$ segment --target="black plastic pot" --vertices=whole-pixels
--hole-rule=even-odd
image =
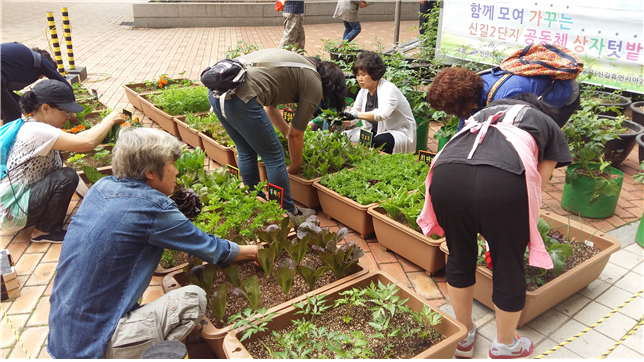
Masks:
[[[345,63],[352,64],[355,60],[358,54],[364,50],[361,49],[357,51],[358,52],[345,54],[346,53],[338,53],[329,51],[330,58],[332,61],[336,61],[343,60]]]
[[[639,145],[639,162],[640,162],[644,161],[644,133],[640,133],[636,138],[636,140]]]
[[[634,102],[630,104],[630,108],[632,111],[632,120],[642,126],[644,126],[644,111],[639,108],[640,107],[644,108],[644,101],[637,101],[639,102]]]
[[[618,138],[606,142],[604,149],[605,160],[610,161],[613,167],[618,165],[626,159],[634,147],[637,142],[636,138],[644,132],[644,127],[634,122],[628,120],[624,120],[623,126],[631,129],[635,131],[634,133],[624,134],[617,134]],[[600,118],[606,118],[615,119],[615,117],[602,115]]]
[[[620,111],[623,116],[625,109],[631,105],[631,99],[623,96],[608,92],[599,91],[595,91],[594,94],[605,99],[611,99],[615,101],[611,102],[602,102],[598,105],[607,107],[616,106]],[[600,115],[612,116],[613,117],[618,116],[617,112],[611,111],[601,112]]]

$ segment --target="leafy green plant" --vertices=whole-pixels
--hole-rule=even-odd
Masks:
[[[162,109],[167,113],[171,115],[181,115],[187,113],[192,113],[205,112],[209,110],[211,106],[208,100],[208,90],[205,86],[189,87],[168,86],[159,93],[150,96],[151,101]]]
[[[435,57],[435,53],[437,38],[440,14],[440,1],[438,1],[428,14],[421,14],[426,20],[422,26],[423,33],[418,36],[421,51],[420,56],[423,59],[432,59]]]
[[[352,306],[365,306],[367,301],[364,297],[368,290],[364,289],[353,288],[350,290],[348,290],[338,293],[346,297],[338,299],[334,303],[334,308],[346,304],[347,306],[347,315],[342,320],[349,325],[352,319],[350,315],[350,310]]]
[[[72,152],[71,154],[70,152],[70,157],[67,158],[66,163],[76,163],[81,160],[87,156],[87,154],[83,154],[79,153],[75,154]]]
[[[267,308],[262,308],[253,313],[252,309],[248,308],[243,311],[234,315],[229,318],[229,323],[234,323],[232,329],[242,328],[244,332],[240,341],[242,341],[250,337],[254,334],[259,332],[263,332],[267,330],[266,326],[277,313],[267,313]]]
[[[97,182],[102,178],[106,176],[99,172],[97,168],[88,166],[83,166],[83,171],[87,177],[90,183],[93,184]]]
[[[338,279],[342,277],[349,269],[353,265],[357,263],[362,256],[364,256],[364,251],[352,241],[344,244],[337,248],[335,241],[330,240],[324,249],[316,245],[312,245],[312,249],[316,250],[322,261],[327,265],[328,265]]]
[[[644,183],[644,162],[643,160],[640,164],[639,169],[639,173],[632,176],[635,178],[634,181],[636,183]]]
[[[254,44],[249,44],[242,40],[239,40],[235,48],[230,47],[223,53],[224,59],[232,59],[240,57],[240,56],[248,54],[258,50],[261,48],[261,44],[258,45]]]
[[[304,262],[303,264],[296,267],[296,271],[305,281],[311,290],[313,290],[315,285],[320,277],[329,270],[329,266],[323,266],[319,268],[315,268],[312,262]]]
[[[278,267],[274,272],[275,278],[282,289],[285,295],[289,295],[288,294],[294,282],[296,263],[292,260],[286,257],[286,259],[282,259]]]
[[[302,301],[297,303],[293,303],[292,306],[300,310],[294,314],[302,314],[310,316],[310,321],[312,321],[317,317],[321,316],[325,311],[332,307],[330,305],[326,305],[327,300],[325,299],[326,295],[322,294],[323,295],[318,295],[306,296],[306,301]]]
[[[370,301],[376,305],[369,309],[374,312],[373,315],[374,319],[380,319],[390,313],[389,317],[393,317],[399,309],[400,310],[406,312],[411,312],[411,310],[405,305],[409,298],[401,299],[396,293],[400,290],[396,286],[396,284],[391,284],[385,285],[379,281],[377,286],[372,282],[369,288],[365,290],[370,298]]]
[[[413,319],[424,327],[419,333],[418,336],[424,339],[437,336],[439,332],[433,327],[440,324],[442,320],[442,316],[438,313],[431,310],[427,305],[423,305],[422,310],[417,312],[409,311]]]
[[[324,50],[328,52],[342,54],[354,54],[359,53],[360,49],[354,41],[332,41],[329,39],[322,39],[324,46]]]

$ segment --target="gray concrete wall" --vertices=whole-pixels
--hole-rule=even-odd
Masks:
[[[165,3],[160,2],[138,3],[133,4],[134,27],[147,28],[204,27],[259,26],[277,26],[283,24],[282,13],[277,13],[274,8],[275,2],[260,1],[252,2],[204,2],[187,2]],[[306,1],[305,6],[305,24],[317,24],[342,22],[338,19],[333,19],[333,15],[337,1],[322,1]],[[375,2],[368,7],[359,10],[359,18],[361,22],[388,21],[394,21],[395,2]],[[418,19],[419,1],[404,1],[401,7],[401,20],[413,20]]]

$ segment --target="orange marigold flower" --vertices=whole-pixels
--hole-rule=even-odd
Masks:
[[[85,129],[85,126],[84,125],[80,125],[78,126],[77,127],[78,131],[81,131]]]
[[[128,122],[124,122],[126,123],[122,123],[121,127],[124,128],[128,128],[132,127],[132,124]]]
[[[62,129],[63,132],[68,133],[69,133],[69,130],[67,129]]]

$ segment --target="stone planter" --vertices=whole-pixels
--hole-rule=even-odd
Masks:
[[[425,306],[442,315],[442,323],[436,327],[440,333],[444,335],[446,339],[427,349],[418,353],[414,358],[430,359],[451,359],[456,349],[458,342],[465,338],[467,334],[466,327],[441,310],[433,307],[411,290],[401,285],[396,286],[401,289],[395,294],[402,299],[408,298],[406,305],[414,311],[419,311]],[[329,290],[325,293],[327,301],[334,301],[342,297],[339,293],[354,288],[364,288],[373,283],[381,282],[386,285],[390,283],[396,283],[395,279],[383,272],[366,275]],[[272,321],[268,323],[266,332],[255,334],[248,341],[252,341],[259,337],[285,328],[291,325],[293,319],[301,319],[301,315],[296,315],[297,310],[290,305],[278,311]],[[239,340],[240,331],[231,331],[226,335],[223,345],[225,358],[236,359],[248,359],[253,358]]]
[[[148,100],[149,95],[143,94],[138,96],[141,102],[142,110],[146,116],[154,121],[162,128],[166,131],[178,138],[180,138],[180,136],[177,125],[174,120],[175,116],[167,114],[163,111],[150,102],[149,98]],[[180,120],[185,119],[185,116],[176,116]]]
[[[352,274],[319,288],[281,304],[272,307],[268,309],[268,313],[275,312],[288,308],[293,304],[306,299],[306,296],[324,294],[328,294],[328,291],[344,285],[353,280],[368,274],[368,268],[363,264],[359,262],[352,266],[350,270]],[[222,359],[226,358],[223,345],[225,336],[231,331],[232,324],[220,329],[215,327],[209,320],[208,323],[203,327],[201,335],[212,349],[215,353],[217,357]],[[189,284],[186,275],[181,271],[176,271],[165,276],[163,280],[162,287],[165,294],[169,291]]]
[[[318,197],[323,211],[330,217],[338,221],[359,233],[364,238],[368,235],[374,232],[374,228],[372,218],[367,211],[370,207],[378,205],[378,203],[374,203],[367,205],[363,205],[343,196],[321,184],[319,180],[312,184],[318,191]]]
[[[576,240],[588,240],[594,243],[595,247],[601,249],[600,253],[562,274],[558,277],[533,291],[526,292],[526,302],[518,323],[518,329],[535,318],[585,287],[598,278],[608,262],[610,255],[620,249],[620,242],[614,238],[589,226],[580,224],[574,220],[570,220],[570,237]],[[494,305],[492,301],[492,271],[485,267],[477,266],[474,298],[494,310]],[[547,222],[553,221],[552,228],[562,225],[568,225],[568,219],[542,210],[540,216]],[[566,232],[567,228],[563,227],[559,231]]]
[[[419,266],[425,270],[430,275],[445,267],[445,258],[444,254],[440,249],[441,244],[446,238],[435,240],[390,218],[382,207],[377,205],[369,208],[368,212],[373,218],[373,223],[375,232],[378,242],[390,250]]]
[[[320,205],[317,189],[313,185],[314,182],[319,181],[322,177],[315,178],[310,180],[294,175],[289,174],[290,187],[292,199],[304,205],[308,208],[314,208]]]

